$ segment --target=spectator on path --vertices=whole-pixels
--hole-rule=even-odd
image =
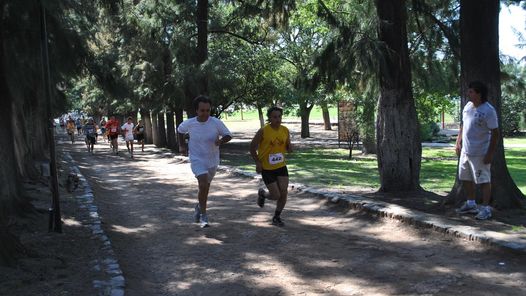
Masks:
[[[278,226],[284,226],[284,222],[281,219],[281,214],[287,201],[289,177],[286,163],[285,154],[292,152],[289,130],[285,126],[281,125],[283,110],[278,107],[272,107],[267,112],[268,123],[256,133],[251,142],[250,147],[250,153],[256,164],[256,172],[261,173],[263,181],[268,189],[268,194],[262,187],[258,191],[258,196],[257,203],[259,207],[263,207],[266,199],[276,200],[276,207],[274,215],[272,219],[272,224]]]
[[[136,136],[138,144],[141,144],[142,152],[144,152],[144,126],[141,119],[138,123],[134,130],[134,133]]]
[[[130,154],[130,155],[133,160],[133,146],[134,134],[133,136],[134,129],[134,125],[132,119],[132,117],[128,117],[127,121],[126,123],[122,125],[121,129],[124,136],[124,141],[125,139],[127,149]]]
[[[181,123],[177,129],[180,134],[189,134],[189,156],[192,171],[197,179],[198,183],[198,203],[194,209],[194,218],[195,222],[199,222],[202,228],[210,226],[207,213],[207,203],[209,190],[211,182],[215,174],[220,161],[219,154],[219,146],[228,142],[232,139],[230,132],[221,120],[210,116],[211,106],[211,100],[205,96],[199,96],[192,102],[198,116],[186,120]]]
[[[85,137],[86,135],[86,139],[85,139],[87,147],[89,153],[93,153],[94,145],[96,142],[96,134],[97,136],[96,127],[93,118],[89,118],[87,123],[83,126]]]
[[[118,155],[118,142],[119,130],[120,126],[119,121],[114,117],[116,116],[112,116],[109,118],[111,119],[106,122],[106,126],[105,127],[108,132],[109,139],[110,141],[110,145],[112,149],[112,152]]]
[[[456,154],[460,157],[458,174],[467,195],[467,200],[458,211],[461,214],[467,213],[476,214],[476,218],[482,220],[491,218],[492,214],[490,205],[491,193],[491,164],[496,147],[499,135],[497,115],[495,109],[487,100],[488,89],[482,82],[474,81],[468,85],[468,92],[469,102],[465,105],[462,115],[462,122],[456,144]],[[482,206],[478,207],[475,201],[475,188],[476,184],[480,186],[482,194]]]

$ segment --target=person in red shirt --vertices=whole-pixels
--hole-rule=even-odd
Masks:
[[[112,116],[109,118],[111,119],[106,122],[106,126],[105,126],[109,136],[110,140],[110,145],[112,146],[112,150],[117,156],[118,154],[118,140],[120,125],[119,121],[114,117],[116,116]]]

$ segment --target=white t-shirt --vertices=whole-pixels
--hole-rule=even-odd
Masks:
[[[209,168],[219,165],[219,147],[215,143],[216,140],[227,135],[232,135],[223,122],[214,117],[210,116],[206,122],[199,122],[195,116],[182,122],[177,129],[179,133],[185,134],[189,133],[189,157],[191,162],[203,162]]]
[[[125,133],[125,140],[128,141],[132,141],[134,137],[133,136],[133,132],[134,124],[132,123],[126,123],[121,126],[121,131],[122,129]]]
[[[468,155],[475,156],[485,156],[488,150],[491,137],[491,130],[498,128],[498,123],[496,111],[490,103],[486,102],[477,107],[476,108],[472,102],[468,102],[463,109],[462,121],[463,119],[462,147],[462,151]]]

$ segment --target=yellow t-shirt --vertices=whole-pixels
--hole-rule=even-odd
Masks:
[[[276,130],[269,125],[271,124],[267,124],[263,127],[262,140],[258,146],[258,157],[262,164],[262,168],[265,170],[274,170],[286,166],[285,158],[285,154],[287,151],[287,140],[289,136],[289,132],[287,128],[282,125]]]

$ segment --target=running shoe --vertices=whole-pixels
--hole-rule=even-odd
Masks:
[[[209,222],[207,214],[201,214],[200,217],[200,227],[203,228],[209,227]]]
[[[197,205],[195,206],[193,216],[195,223],[199,223],[200,221],[200,211],[199,204],[195,204]]]
[[[481,210],[478,211],[478,213],[475,217],[476,219],[481,220],[486,220],[491,218],[492,216],[491,208],[488,206],[483,206],[482,205]]]
[[[479,211],[477,205],[469,205],[466,201],[460,208],[455,211],[460,214],[477,214]]]
[[[279,216],[274,216],[272,219],[272,225],[278,226],[281,227],[285,226],[284,222],[283,222]]]
[[[261,208],[263,208],[265,203],[265,190],[263,188],[259,188],[258,192],[257,205]]]

